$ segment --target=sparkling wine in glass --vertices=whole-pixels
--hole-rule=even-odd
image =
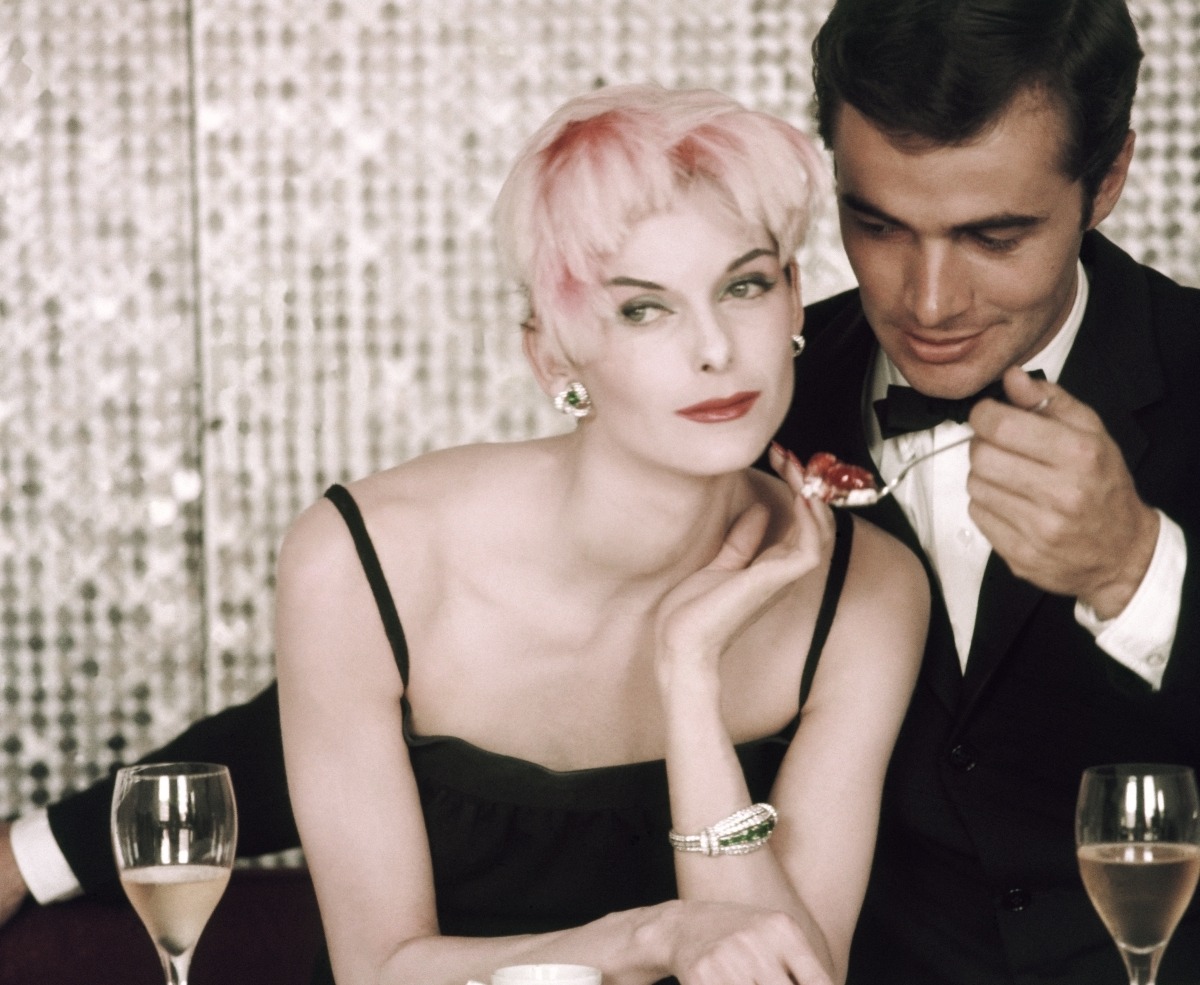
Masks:
[[[1122,764],[1092,767],[1084,771],[1076,812],[1077,855],[1083,882],[1094,905],[1116,943],[1127,968],[1131,985],[1154,985],[1159,962],[1176,927],[1188,905],[1200,877],[1200,801],[1193,769],[1182,765]]]
[[[123,768],[118,771],[111,812],[111,831],[119,877],[129,900],[149,932],[163,965],[167,985],[187,985],[188,972],[195,945],[229,880],[236,850],[237,812],[229,772],[225,766],[200,763],[167,763]]]

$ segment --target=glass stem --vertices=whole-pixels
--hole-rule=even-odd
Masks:
[[[1121,954],[1127,969],[1131,985],[1155,985],[1157,971],[1165,946],[1161,946],[1149,951],[1132,951],[1121,948]]]
[[[166,985],[188,985],[188,975],[193,949],[188,950],[177,956],[172,956],[160,947],[159,954],[163,966],[166,979]]]

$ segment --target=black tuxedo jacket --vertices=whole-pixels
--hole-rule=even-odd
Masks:
[[[1059,383],[1099,413],[1132,469],[1141,497],[1182,525],[1190,552],[1181,619],[1162,690],[1157,693],[1105,654],[1073,617],[1074,600],[1050,595],[1016,578],[994,553],[987,565],[966,672],[961,671],[945,607],[932,569],[933,611],[922,671],[892,759],[885,790],[876,860],[852,956],[850,985],[1126,984],[1118,954],[1083,891],[1074,855],[1072,813],[1083,768],[1107,762],[1200,762],[1200,471],[1200,291],[1182,288],[1133,260],[1098,234],[1086,235],[1082,256],[1089,273],[1091,299]],[[864,387],[878,347],[854,291],[814,305],[807,311],[807,348],[797,361],[795,400],[779,439],[803,459],[821,449],[874,470],[864,432]],[[1166,954],[1159,985],[1200,982],[1200,903],[1195,901]],[[903,540],[929,565],[901,509],[890,499],[860,513]]]
[[[299,839],[292,813],[285,778],[276,684],[272,683],[251,701],[233,706],[197,722],[171,742],[148,755],[143,761],[197,761],[222,763],[229,766],[239,813],[238,857],[260,856],[299,847]],[[112,898],[121,896],[109,833],[109,816],[114,780],[111,775],[80,792],[68,796],[47,808],[51,829],[72,870],[86,893]]]

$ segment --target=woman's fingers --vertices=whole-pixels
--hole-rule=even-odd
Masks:
[[[831,985],[832,979],[804,932],[794,918],[781,912],[716,904],[704,907],[703,915],[689,924],[688,940],[682,943],[680,961],[674,969],[682,985]]]
[[[708,567],[712,569],[727,570],[739,570],[748,566],[754,559],[760,548],[770,520],[769,510],[762,504],[755,503],[742,512],[731,526],[718,553]]]
[[[772,442],[769,451],[769,459],[773,467],[790,488],[793,499],[793,525],[790,538],[786,542],[788,549],[804,551],[809,564],[815,564],[815,559],[820,557],[824,544],[832,540],[836,525],[832,509],[817,496],[812,495],[810,485],[806,480],[804,467],[795,454],[776,443]],[[809,550],[815,543],[817,547],[815,555]]]

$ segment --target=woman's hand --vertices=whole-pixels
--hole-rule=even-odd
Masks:
[[[755,503],[736,518],[714,560],[670,591],[659,605],[657,628],[658,675],[664,684],[681,664],[715,673],[719,657],[742,630],[760,616],[788,587],[818,566],[835,532],[831,508],[802,494],[803,472],[795,458],[773,444],[769,455],[773,466],[792,491],[792,515],[786,529],[768,549],[760,550],[771,520],[767,506]]]
[[[832,985],[834,981],[813,949],[800,924],[788,914],[739,904],[686,902],[677,911],[670,966],[682,985]]]

